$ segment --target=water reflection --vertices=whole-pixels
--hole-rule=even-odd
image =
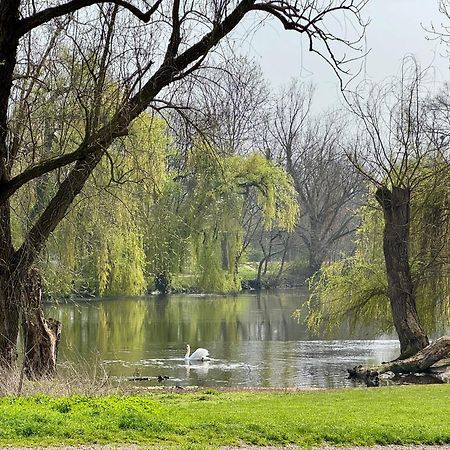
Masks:
[[[149,384],[157,384],[156,377],[160,375],[170,377],[163,384],[170,385],[289,387],[295,386],[334,387],[350,384],[345,380],[346,368],[357,364],[376,363],[392,358],[398,353],[398,343],[394,340],[376,340],[375,330],[361,330],[351,336],[345,327],[331,340],[319,340],[313,338],[304,324],[298,323],[291,315],[306,298],[306,292],[297,290],[264,293],[260,295],[243,294],[236,297],[214,296],[182,296],[110,299],[79,301],[48,305],[48,313],[63,323],[63,336],[61,344],[61,359],[72,361],[82,360],[93,366],[98,360],[105,364],[109,373],[119,379],[139,376],[150,378]],[[185,346],[188,342],[193,347],[208,348],[213,359],[204,363],[186,363],[184,359]]]

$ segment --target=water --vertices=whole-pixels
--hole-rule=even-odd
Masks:
[[[336,387],[353,385],[346,378],[346,368],[361,364],[375,364],[394,358],[399,352],[398,340],[381,338],[374,330],[362,329],[352,334],[344,327],[334,336],[322,339],[311,335],[306,326],[293,318],[292,313],[304,303],[307,293],[301,289],[258,294],[243,294],[236,297],[214,296],[174,295],[165,298],[153,297],[70,301],[47,306],[47,313],[64,324],[59,361],[84,362],[91,368],[102,364],[113,379],[125,381],[133,377],[150,378],[144,381],[133,381],[142,385],[159,385],[157,375],[170,377],[162,383],[168,386],[283,387]],[[208,348],[212,357],[212,361],[187,365],[184,356],[187,342],[194,349],[198,347]]]

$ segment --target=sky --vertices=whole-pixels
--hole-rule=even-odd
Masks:
[[[364,18],[370,20],[366,33],[365,45],[369,52],[363,62],[363,71],[354,82],[353,87],[366,78],[379,83],[399,73],[402,59],[405,55],[414,55],[422,68],[434,66],[428,77],[431,90],[437,90],[444,80],[450,80],[449,58],[444,56],[446,48],[436,40],[426,39],[430,35],[424,28],[429,28],[432,22],[438,28],[442,23],[450,25],[450,21],[440,13],[438,0],[370,0],[363,13]],[[306,82],[312,82],[316,87],[314,99],[315,109],[325,109],[338,103],[342,99],[337,78],[331,68],[317,56],[307,51],[305,38],[296,32],[285,32],[277,22],[270,22],[258,27],[254,33],[242,43],[243,51],[247,52],[260,64],[264,74],[274,89],[287,84],[293,78],[299,78]],[[358,71],[355,63],[354,72]]]

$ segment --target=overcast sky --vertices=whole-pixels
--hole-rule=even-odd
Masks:
[[[435,40],[426,40],[427,32],[423,29],[432,23],[437,27],[442,23],[446,23],[446,19],[438,10],[438,0],[370,0],[363,15],[371,21],[367,28],[366,45],[370,52],[366,58],[364,66],[364,73],[360,75],[359,80],[364,77],[377,81],[381,81],[393,75],[398,74],[403,56],[407,54],[414,54],[422,67],[435,66],[434,76],[437,86],[445,80],[450,80],[449,61],[443,55],[446,49]],[[305,38],[297,33],[284,31],[279,25],[274,22],[264,24],[244,43],[244,47],[260,64],[266,77],[270,81],[274,88],[287,83],[294,77],[313,82],[316,86],[315,101],[315,109],[321,109],[332,105],[339,101],[340,95],[336,76],[323,60],[307,51]]]

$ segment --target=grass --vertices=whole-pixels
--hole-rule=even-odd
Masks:
[[[239,264],[239,269],[238,271],[240,279],[243,281],[251,280],[256,279],[257,276],[258,262],[245,262],[247,263],[243,263]]]
[[[372,389],[346,389],[326,391],[266,392],[221,392],[210,390],[182,393],[168,391],[136,396],[85,396],[55,397],[40,395],[28,397],[0,397],[0,444],[17,445],[41,445],[127,443],[185,448],[205,448],[211,446],[245,444],[282,446],[291,443],[307,447],[326,443],[336,445],[412,444],[433,444],[450,443],[450,385],[432,385],[428,386],[402,386]]]

